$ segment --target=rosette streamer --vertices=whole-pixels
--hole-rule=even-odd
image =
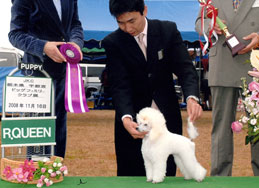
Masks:
[[[73,45],[69,44],[64,44],[60,46],[60,50],[61,54],[65,57],[67,61],[66,68],[66,74],[65,95],[65,107],[68,112],[77,113],[82,113],[87,112],[89,111],[86,100],[84,87],[82,78],[82,74],[81,69],[79,65],[80,58],[80,54],[79,52]]]
[[[216,8],[212,5],[210,4],[212,3],[211,0],[207,0],[207,2],[204,0],[199,0],[199,1],[201,8],[201,30],[205,39],[206,42],[204,46],[200,39],[200,45],[202,50],[202,54],[205,55],[207,49],[217,43],[218,37],[215,31],[214,30],[215,25],[218,12],[217,12]],[[207,16],[211,19],[211,22],[209,28],[209,36],[206,35],[206,32],[204,28],[204,23],[205,11],[207,12]],[[212,34],[216,39],[216,40],[213,44],[211,39],[211,37],[212,39]]]

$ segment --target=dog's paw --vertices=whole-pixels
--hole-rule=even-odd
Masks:
[[[204,178],[199,178],[195,180],[198,182],[202,182]]]
[[[152,182],[154,180],[150,179],[147,179],[146,182]]]
[[[152,183],[155,184],[163,182],[164,181],[154,181],[153,179]]]
[[[152,183],[155,184],[163,182],[164,178],[160,179],[154,179],[156,180],[153,179]]]

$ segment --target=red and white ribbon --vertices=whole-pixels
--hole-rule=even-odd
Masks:
[[[206,50],[210,47],[211,47],[216,44],[216,43],[218,39],[217,33],[214,30],[214,29],[216,22],[217,12],[214,6],[210,4],[212,3],[211,0],[207,0],[207,2],[203,1],[198,1],[200,2],[201,10],[201,30],[203,34],[204,38],[206,42],[204,46],[200,39],[200,45],[202,50],[202,54],[204,55],[206,54]],[[211,21],[209,27],[209,36],[206,35],[206,32],[204,28],[204,25],[205,11],[209,11],[207,10],[211,10]],[[215,37],[216,41],[214,42],[212,42],[212,35]]]

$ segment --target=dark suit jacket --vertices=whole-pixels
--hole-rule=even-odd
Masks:
[[[136,114],[144,107],[151,107],[152,98],[164,115],[167,122],[167,126],[170,131],[180,134],[182,133],[182,124],[178,101],[174,87],[173,74],[177,75],[183,90],[185,97],[191,95],[198,96],[198,79],[196,71],[191,61],[185,46],[184,45],[180,33],[177,29],[176,24],[168,21],[148,20],[147,45],[147,62],[143,54],[136,41],[133,37],[119,29],[112,33],[103,40],[103,44],[106,50],[108,60],[107,66],[109,81],[111,85],[111,92],[116,111],[116,131],[115,140],[116,144],[124,143],[122,141],[131,137],[124,128],[122,124],[121,117],[126,114],[130,114],[135,118]],[[159,58],[158,52],[163,54],[163,58]]]
[[[44,46],[47,41],[62,41],[69,42],[69,41],[77,43],[81,47],[83,47],[83,30],[81,26],[81,22],[79,21],[77,7],[77,0],[61,0],[62,14],[62,21],[59,19],[58,14],[52,0],[13,0],[13,5],[11,10],[12,14],[11,21],[11,26],[9,34],[9,39],[12,45],[24,51],[25,52],[23,60],[25,62],[42,64],[40,63],[44,62],[43,67],[53,78],[57,78],[65,75],[65,63],[55,63],[49,58],[43,54],[43,50]]]

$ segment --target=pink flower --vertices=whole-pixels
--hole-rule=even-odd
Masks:
[[[33,172],[37,171],[36,170],[36,169],[32,160],[30,160],[30,161],[26,159],[27,160],[25,160],[23,165],[20,165],[20,168],[24,169],[22,170],[25,175],[26,171],[28,175],[27,174],[27,179],[28,181],[32,181],[33,179]]]
[[[44,184],[42,180],[40,178],[37,183],[37,187],[39,188],[43,186]]]
[[[253,92],[252,93],[252,94],[250,98],[252,100],[258,101],[259,99],[259,92],[255,91]]]
[[[28,181],[32,181],[33,180],[33,176],[34,176],[33,172],[29,172],[28,177]]]
[[[25,172],[23,175],[23,173],[19,174],[18,178],[16,179],[20,182],[22,182],[27,183],[28,181],[28,176],[29,172]]]
[[[243,124],[238,121],[236,121],[232,123],[231,127],[233,131],[233,132],[238,133],[242,131]]]
[[[33,160],[28,161],[27,159],[25,162],[25,164],[26,164],[28,169],[31,169],[29,170],[33,172],[36,171],[36,169],[34,165]]]
[[[15,168],[14,170],[13,168],[14,177],[18,182],[22,182],[27,183],[28,181],[28,176],[29,172],[27,172],[23,173],[22,168]]]
[[[49,175],[52,177],[56,177],[56,173],[54,172]]]
[[[41,179],[39,179],[37,183],[39,184],[43,184],[43,180]]]
[[[46,172],[46,168],[41,168],[41,172],[44,173]]]
[[[60,171],[63,172],[68,169],[66,168],[68,167],[64,166],[60,168]]]
[[[43,181],[46,177],[47,176],[41,175],[40,179]]]
[[[22,174],[22,168],[17,168],[13,169],[13,177],[19,181],[20,180],[19,175]]]
[[[254,81],[250,82],[248,87],[250,91],[255,91],[253,90],[259,91],[259,83],[258,83]]]
[[[10,166],[7,166],[4,170],[3,172],[7,179],[9,180],[13,180],[14,179],[12,170]]]
[[[52,184],[49,182],[50,181],[46,182],[46,186],[48,187]]]

